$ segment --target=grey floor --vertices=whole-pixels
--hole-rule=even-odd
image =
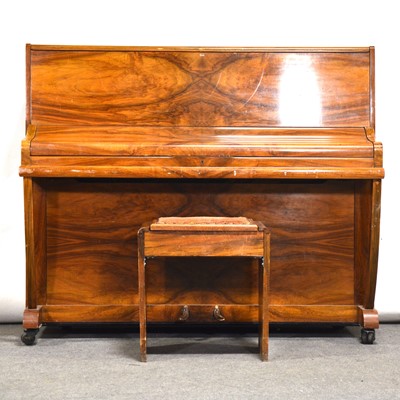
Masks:
[[[165,328],[152,329],[148,338],[149,351],[147,364],[139,362],[137,327],[80,328],[76,327],[65,329],[47,327],[39,333],[38,345],[28,347],[22,344],[19,339],[22,329],[20,325],[0,325],[0,400],[33,399],[207,399],[351,399],[400,399],[400,324],[383,324],[377,332],[377,339],[374,345],[360,345],[359,340],[359,327],[349,327],[338,329],[314,327],[306,330],[301,327],[284,327],[272,329],[270,340],[270,360],[264,363],[259,360],[257,352],[257,333],[251,327],[201,331],[195,330],[176,331]]]

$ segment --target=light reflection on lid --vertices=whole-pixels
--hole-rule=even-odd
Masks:
[[[284,64],[279,87],[279,110],[280,124],[283,126],[320,126],[322,122],[321,119],[321,98],[318,77],[315,71],[311,57],[306,54],[292,54],[287,56]]]

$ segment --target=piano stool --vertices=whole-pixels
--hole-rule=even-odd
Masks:
[[[260,259],[259,290],[259,347],[261,360],[265,362],[268,358],[268,345],[269,323],[268,305],[270,254],[270,234],[268,230],[262,223],[242,217],[164,217],[157,220],[148,226],[141,227],[138,232],[138,277],[139,299],[140,347],[141,362],[147,361],[147,339],[146,332],[147,308],[145,266],[147,258],[162,257],[254,257]],[[184,305],[181,311],[180,321],[190,321],[190,309],[189,305]],[[218,321],[225,321],[218,305],[214,305],[213,318]]]

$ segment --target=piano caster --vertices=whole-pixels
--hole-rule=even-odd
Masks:
[[[21,341],[26,345],[30,346],[35,344],[36,342],[36,336],[39,331],[39,329],[25,329],[21,336]]]
[[[366,329],[362,328],[361,331],[361,343],[364,344],[373,344],[375,340],[375,329]]]

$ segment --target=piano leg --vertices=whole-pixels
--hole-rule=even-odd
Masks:
[[[355,287],[356,301],[358,305],[358,322],[361,327],[361,342],[364,344],[372,344],[375,339],[375,329],[379,329],[379,319],[377,310],[374,309],[374,304],[378,262],[378,255],[380,232],[381,184],[381,180],[374,180],[370,181],[360,181],[356,183],[355,210],[356,223],[355,264]]]
[[[358,307],[359,315],[358,319],[361,326],[361,344],[372,344],[375,340],[375,329],[379,329],[379,323],[378,312],[374,309],[366,309],[362,307]]]
[[[46,278],[47,229],[46,228],[46,193],[39,179],[24,178],[25,223],[26,257],[26,308],[23,315],[23,324],[24,332],[21,337],[22,342],[28,345],[35,344],[35,338],[42,324],[42,305],[46,303],[46,295],[47,291]]]
[[[36,340],[36,336],[39,331],[42,324],[41,321],[41,307],[37,307],[36,309],[25,309],[23,317],[23,325],[24,331],[21,336],[21,341],[26,345],[31,345],[35,344]]]

